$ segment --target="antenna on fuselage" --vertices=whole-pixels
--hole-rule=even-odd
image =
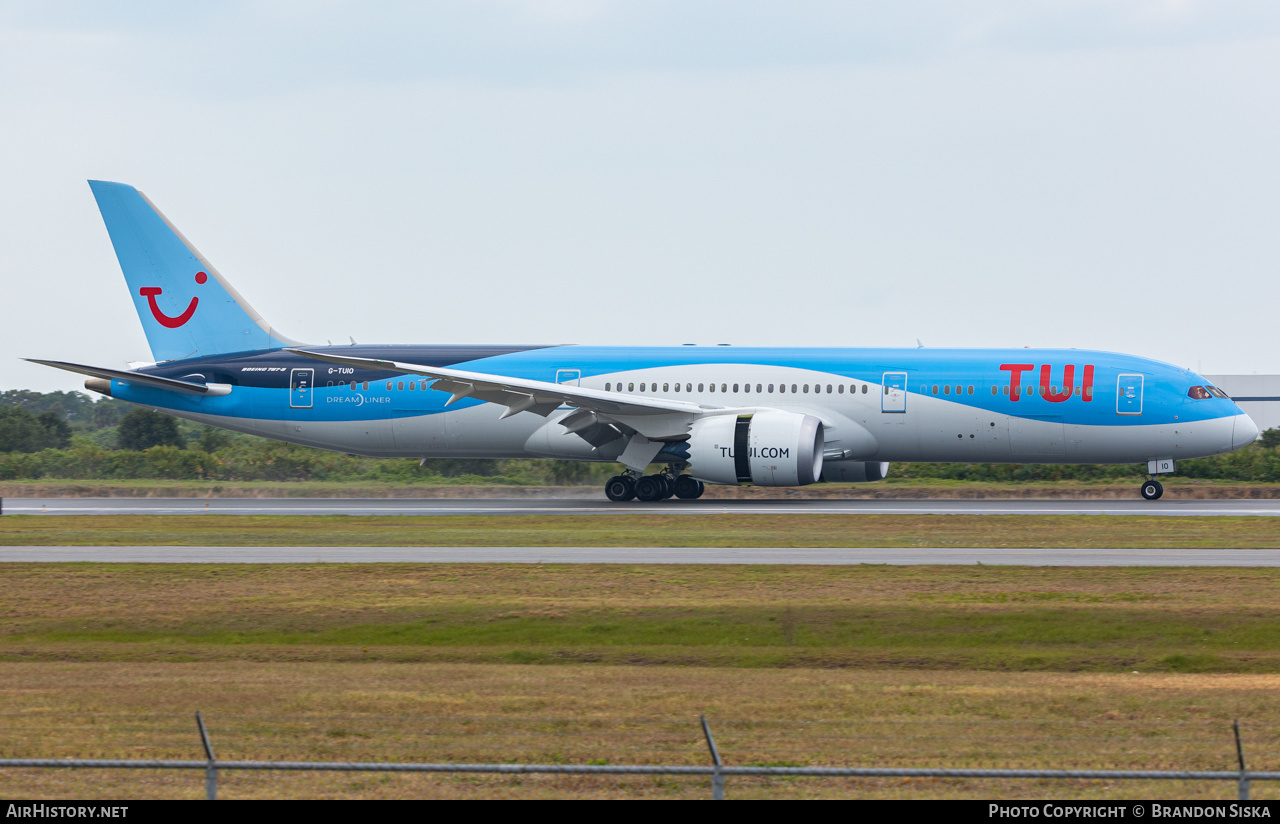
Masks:
[[[917,338],[917,348],[919,349],[923,349],[924,345],[923,344],[919,338]]]

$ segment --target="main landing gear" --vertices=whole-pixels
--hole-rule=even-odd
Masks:
[[[660,501],[675,497],[686,500],[698,499],[706,489],[704,483],[686,474],[679,474],[674,470],[641,477],[629,470],[622,474],[609,479],[605,486],[605,493],[610,501],[621,502],[637,499],[644,502]]]
[[[1148,480],[1142,485],[1141,490],[1142,497],[1147,500],[1158,500],[1162,495],[1164,490],[1162,484],[1153,478]]]

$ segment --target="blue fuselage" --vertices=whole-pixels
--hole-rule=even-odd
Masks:
[[[839,454],[859,460],[1114,463],[1198,457],[1231,451],[1255,440],[1257,429],[1238,407],[1192,371],[1145,358],[1077,349],[857,349],[839,348],[512,346],[354,346],[310,347],[316,353],[398,361],[579,386],[629,395],[684,400],[710,407],[774,408],[818,416],[834,434],[858,426],[872,436]],[[445,407],[451,396],[410,375],[327,364],[277,350],[167,362],[139,372],[230,387],[225,394],[199,398],[114,380],[112,396],[218,426],[337,451],[384,456],[441,457],[555,457],[612,461],[616,455],[546,430],[571,411],[567,406],[546,418],[527,412],[500,419],[501,408],[469,397]]]

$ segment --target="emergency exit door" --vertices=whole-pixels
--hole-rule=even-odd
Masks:
[[[1118,376],[1117,397],[1117,414],[1124,415],[1138,415],[1142,414],[1144,376],[1137,374],[1122,374]]]
[[[906,405],[907,372],[888,372],[883,374],[882,383],[882,413],[905,413]]]
[[[312,395],[313,395],[314,369],[310,368],[295,368],[290,371],[290,408],[312,408],[313,404]]]

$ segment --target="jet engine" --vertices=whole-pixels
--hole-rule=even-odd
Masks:
[[[797,486],[815,483],[822,476],[824,436],[822,420],[814,416],[775,410],[761,410],[752,414],[715,416],[696,421],[692,427],[688,444],[690,475],[709,483],[734,485],[748,483],[764,486]]]
[[[872,462],[847,460],[826,461],[823,465],[822,478],[823,482],[873,482],[883,480],[887,475],[890,464],[886,462]]]

